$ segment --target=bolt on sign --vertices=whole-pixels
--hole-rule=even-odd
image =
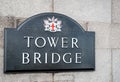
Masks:
[[[31,17],[26,20],[22,23],[16,28],[5,28],[4,31],[4,71],[5,73],[12,72],[25,72],[42,71],[46,72],[51,71],[55,72],[56,71],[66,71],[85,70],[94,70],[95,68],[95,33],[86,31],[81,27],[81,25],[71,18],[67,16],[61,14],[55,13],[42,13],[44,14],[39,14]]]

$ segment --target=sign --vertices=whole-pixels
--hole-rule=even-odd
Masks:
[[[94,70],[95,68],[95,33],[93,32],[88,32],[83,29],[76,21],[71,18],[61,14],[55,13],[42,13],[44,14],[39,14],[31,17],[26,20],[16,28],[5,28],[4,33],[4,72],[25,72],[30,71],[28,72],[35,71],[65,71],[84,70]]]

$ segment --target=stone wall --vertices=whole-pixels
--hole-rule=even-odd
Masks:
[[[120,8],[120,0],[0,0],[0,82],[119,82],[120,80]],[[45,12],[55,12],[64,14],[74,19],[81,24],[83,28],[87,31],[95,31],[96,35],[95,46],[96,66],[96,70],[94,71],[85,71],[73,72],[43,73],[23,73],[17,74],[19,73],[9,74],[4,74],[3,71],[3,49],[4,45],[3,44],[4,36],[3,32],[5,27],[14,28],[27,18],[33,15],[40,13],[44,13]]]

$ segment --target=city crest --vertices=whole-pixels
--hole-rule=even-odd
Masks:
[[[62,22],[63,21],[58,20],[58,18],[55,18],[54,16],[51,18],[48,17],[48,19],[44,20],[44,24],[45,30],[46,31],[54,32],[61,31],[62,25],[61,26]]]

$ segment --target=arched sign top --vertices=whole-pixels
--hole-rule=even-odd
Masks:
[[[80,32],[85,32],[85,31],[79,23],[78,23],[73,19],[69,17],[62,14],[54,13],[40,13],[42,14],[38,14],[31,17],[27,19],[22,23],[18,26],[17,30],[20,30],[26,28],[24,29],[29,28],[33,28],[38,27],[35,29],[40,28],[43,30],[46,29],[46,31],[55,32],[65,30],[65,31],[69,28],[70,29],[71,27],[71,30],[68,31],[73,31],[74,33],[74,30],[78,30]],[[64,29],[65,28],[67,29]]]

